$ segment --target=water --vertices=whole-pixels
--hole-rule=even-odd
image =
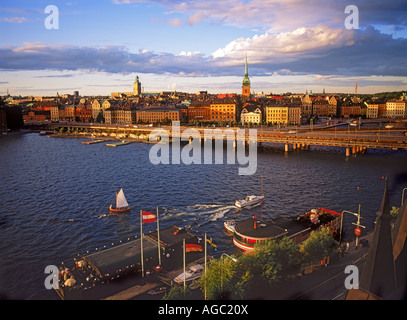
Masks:
[[[338,211],[347,210],[355,212],[360,202],[362,206],[362,222],[370,231],[374,226],[375,213],[379,210],[384,187],[383,176],[389,175],[391,205],[400,206],[402,188],[407,187],[407,152],[377,151],[361,156],[346,158],[344,150],[333,148],[319,148],[315,151],[300,151],[284,154],[282,148],[259,152],[257,173],[252,176],[238,176],[238,165],[152,165],[149,160],[150,144],[135,143],[115,148],[107,147],[104,143],[84,146],[81,139],[65,139],[49,138],[33,133],[22,134],[18,133],[0,138],[0,297],[12,299],[49,299],[57,296],[44,288],[45,266],[52,264],[58,265],[63,261],[71,262],[74,256],[115,244],[139,234],[139,210],[155,212],[157,205],[160,213],[160,226],[165,227],[173,224],[181,227],[189,225],[196,235],[208,234],[218,246],[218,252],[234,250],[231,238],[224,232],[223,223],[226,218],[244,219],[255,214],[260,215],[261,207],[239,210],[233,206],[234,201],[247,195],[260,193],[262,175],[265,198],[262,214],[263,219],[301,214],[313,208],[323,207]],[[134,208],[129,215],[109,215],[107,208],[113,202],[115,193],[122,186],[128,202]],[[345,217],[345,231],[351,236],[356,217],[349,215]],[[157,225],[153,223],[144,225],[144,232],[152,231]]]

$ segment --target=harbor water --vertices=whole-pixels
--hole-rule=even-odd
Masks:
[[[154,212],[158,206],[161,227],[173,225],[181,227],[189,226],[192,233],[202,237],[206,233],[218,247],[216,252],[233,252],[234,248],[231,237],[224,231],[223,222],[227,219],[245,219],[255,214],[265,220],[281,216],[295,216],[315,208],[322,207],[340,212],[344,210],[356,212],[361,203],[361,224],[365,226],[364,233],[373,229],[377,211],[379,210],[384,189],[384,177],[389,176],[390,198],[391,206],[400,206],[402,190],[407,187],[407,151],[392,151],[368,150],[367,154],[347,157],[341,148],[313,147],[309,150],[298,150],[285,153],[282,146],[257,151],[257,172],[253,175],[241,176],[237,173],[240,165],[222,164],[151,164],[149,154],[152,144],[134,143],[111,149],[104,143],[87,145],[81,143],[84,139],[72,139],[50,138],[34,133],[14,133],[0,138],[0,297],[4,299],[56,299],[56,294],[51,290],[45,290],[45,266],[71,261],[76,256],[115,245],[140,234],[140,210]],[[124,192],[131,208],[131,213],[122,215],[109,215],[108,208],[115,198],[115,194],[121,187]],[[248,209],[237,209],[234,205],[234,200],[261,192],[261,176],[263,176],[263,191],[265,198],[263,205]],[[356,217],[348,214],[345,218],[345,237],[352,237]],[[157,228],[155,222],[143,225],[145,233]]]

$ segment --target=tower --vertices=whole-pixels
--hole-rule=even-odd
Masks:
[[[133,94],[137,96],[140,96],[141,94],[141,83],[140,83],[138,75],[137,74],[135,81],[133,85]]]
[[[244,77],[242,83],[242,94],[243,98],[250,98],[250,80],[248,76],[248,67],[247,60],[247,56],[246,54],[245,68],[245,72]]]

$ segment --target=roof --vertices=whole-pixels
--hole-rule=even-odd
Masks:
[[[104,250],[83,257],[93,268],[94,270],[98,272],[100,276],[108,276],[114,274],[119,270],[140,263],[141,247],[141,238]],[[149,257],[153,254],[157,255],[157,246],[152,243],[153,242],[143,240],[143,245],[144,257]]]
[[[282,227],[270,222],[266,222],[259,219],[250,218],[250,219],[236,223],[235,231],[238,235],[255,239],[272,239],[283,235],[287,233]],[[256,228],[253,227],[256,225]]]
[[[82,257],[86,261],[87,261],[98,274],[103,277],[122,272],[131,267],[140,263],[141,249],[141,238],[107,249]],[[184,239],[190,243],[192,238],[196,239],[196,237],[183,229],[180,229],[174,226],[171,226],[160,230],[160,239],[161,247],[170,247],[174,245],[182,243],[183,239]],[[145,259],[153,258],[156,259],[158,254],[157,245],[157,230],[148,234],[145,234],[143,238],[143,250]]]
[[[394,292],[396,288],[395,278],[392,241],[391,236],[390,215],[390,211],[388,187],[388,178],[386,178],[385,188],[377,221],[363,271],[361,277],[359,287],[364,289],[377,296],[383,298]]]

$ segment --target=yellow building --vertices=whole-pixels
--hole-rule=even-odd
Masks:
[[[137,110],[136,112],[136,116],[137,122],[148,123],[169,122],[176,121],[180,121],[181,115],[181,111],[179,110],[161,109],[145,109],[143,110]]]
[[[224,101],[221,100],[217,101],[212,101],[210,104],[210,121],[228,121],[226,122],[232,121],[232,122],[236,121],[236,103],[232,100],[229,101],[227,100]]]
[[[377,118],[379,113],[379,105],[377,104],[366,104],[367,108],[366,109],[366,118]]]
[[[401,118],[406,116],[406,102],[402,100],[391,100],[386,102],[386,117],[391,118]]]
[[[135,108],[127,107],[110,107],[105,110],[105,123],[108,124],[123,124],[127,125],[134,124],[136,121],[136,112]]]
[[[301,107],[289,106],[273,106],[271,107],[266,107],[266,122],[269,123],[276,124],[274,123],[285,124],[300,124],[301,120]]]

